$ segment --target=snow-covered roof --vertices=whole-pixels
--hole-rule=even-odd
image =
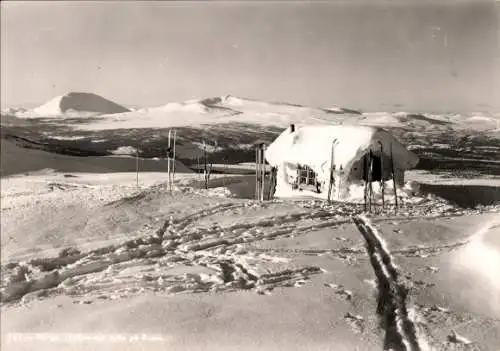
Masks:
[[[341,165],[346,171],[357,160],[358,160],[370,149],[379,155],[381,150],[386,156],[390,156],[392,150],[395,168],[403,170],[415,167],[418,162],[418,157],[411,152],[388,132],[376,127],[353,125],[309,125],[295,128],[295,132],[291,132],[291,128],[287,128],[266,150],[265,155],[266,160],[273,166],[279,166],[285,162],[296,164],[308,165],[317,171],[326,172],[330,167],[332,152],[332,144],[336,139],[336,144],[334,148],[334,163],[338,169]]]

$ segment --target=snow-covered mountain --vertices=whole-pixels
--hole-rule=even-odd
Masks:
[[[360,112],[335,106],[327,108],[309,107],[287,103],[262,101],[227,95],[200,99],[194,99],[181,102],[171,102],[160,106],[143,108],[123,113],[109,115],[101,115],[89,124],[74,126],[81,130],[143,129],[149,128],[192,127],[196,126],[229,123],[241,123],[268,126],[286,127],[289,123],[332,123],[336,124],[346,119],[350,119],[356,116],[361,116]]]
[[[110,115],[103,115],[88,124],[75,126],[77,129],[86,130],[141,129],[148,128],[193,127],[203,125],[209,125],[229,123],[240,123],[285,128],[290,124],[358,124],[388,128],[402,128],[422,131],[431,128],[443,131],[460,129],[461,130],[471,129],[483,132],[490,132],[500,128],[500,114],[479,112],[464,114],[422,114],[402,112],[362,112],[340,107],[319,108],[283,103],[277,103],[254,100],[227,95],[224,96],[170,103],[155,108],[145,108],[130,112]]]
[[[14,115],[20,118],[32,118],[55,117],[81,117],[107,114],[111,114],[129,112],[130,110],[125,107],[111,101],[93,93],[81,92],[71,92],[58,96],[39,106],[32,109],[9,109],[2,111],[2,114]]]
[[[496,113],[474,112],[462,114],[457,113],[449,114],[415,113],[401,112],[367,112],[363,114],[362,124],[386,127],[401,127],[415,129],[423,129],[433,127],[444,129],[452,129],[456,128],[465,129],[471,129],[481,131],[488,131],[500,127],[500,113]]]
[[[122,129],[157,129],[175,127],[191,127],[229,123],[241,123],[282,128],[286,127],[290,124],[359,124],[391,128],[402,128],[420,131],[432,128],[443,130],[470,129],[496,135],[500,127],[500,113],[475,112],[464,114],[453,113],[445,114],[394,112],[362,112],[334,105],[327,107],[311,107],[282,102],[268,102],[228,95],[189,100],[181,102],[169,102],[159,106],[129,109],[92,93],[71,92],[55,98],[40,106],[30,110],[22,109],[5,109],[2,114],[16,117],[33,119],[51,117],[67,118],[72,117],[94,117],[90,123],[74,125],[75,129],[92,131]]]

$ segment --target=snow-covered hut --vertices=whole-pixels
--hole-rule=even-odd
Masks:
[[[375,181],[387,183],[391,188],[393,182],[387,182],[393,178],[398,186],[404,185],[404,171],[416,166],[418,158],[388,132],[380,128],[354,125],[315,125],[298,127],[291,125],[266,148],[265,159],[276,171],[276,183],[274,197],[290,197],[306,195],[327,199],[330,182],[332,190],[332,199],[344,200],[362,197],[365,181]]]

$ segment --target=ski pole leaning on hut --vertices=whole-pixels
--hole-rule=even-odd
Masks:
[[[382,212],[384,211],[385,207],[385,188],[384,173],[383,154],[384,156],[383,149],[383,145],[381,141],[378,141],[378,142],[380,146],[380,158],[381,178],[380,183],[381,187],[382,207]]]
[[[337,144],[337,139],[332,140],[331,151],[330,166],[329,179],[329,183],[327,199],[328,203],[331,203],[331,199],[333,186],[335,181],[334,177],[335,165],[334,153],[336,144]]]
[[[270,177],[270,184],[268,196],[268,200],[271,200],[274,196],[276,190],[277,180],[277,167],[273,166],[272,168],[271,166]]]
[[[368,156],[366,153],[363,157],[363,178],[365,182],[364,192],[363,194],[365,212],[368,211]]]
[[[370,162],[369,171],[369,210],[370,214],[372,210],[372,205],[374,201],[373,184],[374,176],[373,178],[374,162],[374,158],[372,150],[370,150],[369,153]]]
[[[261,153],[261,177],[262,181],[261,188],[261,201],[265,200],[264,199],[265,185],[265,177],[266,171],[265,162],[265,158],[264,154],[265,150],[265,144],[262,144]]]
[[[256,146],[256,199],[260,201],[264,201],[265,178],[265,161],[264,157],[265,145],[264,143],[258,143]]]

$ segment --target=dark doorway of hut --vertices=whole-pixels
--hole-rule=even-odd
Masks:
[[[365,212],[372,213],[372,205],[374,209],[376,205],[372,183],[377,180],[380,184],[382,205],[381,203],[382,211],[385,211],[385,192],[384,163],[383,165],[384,157],[383,143],[379,142],[380,151],[379,155],[375,153],[371,150],[363,156],[363,179],[365,183],[364,190],[364,208]],[[394,201],[394,208],[395,214],[397,213],[398,203],[396,183],[392,150],[392,143],[390,149],[390,155],[389,159],[390,165],[390,173],[393,181]]]

